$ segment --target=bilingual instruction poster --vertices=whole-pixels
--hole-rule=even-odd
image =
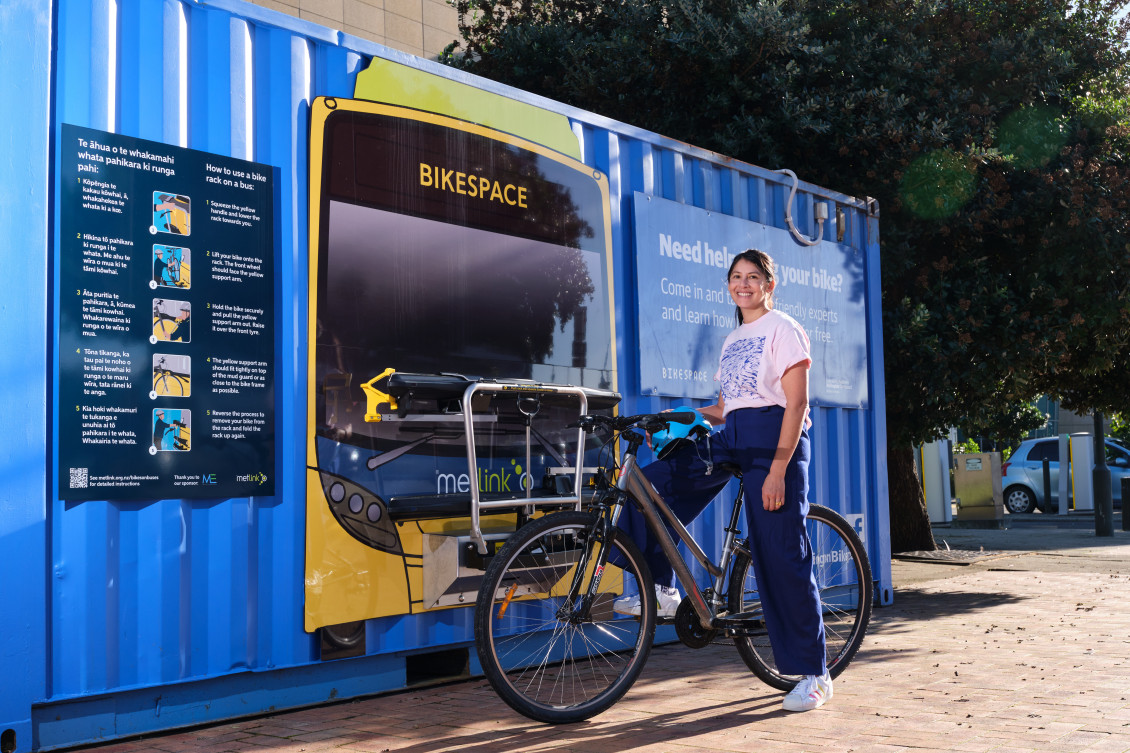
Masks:
[[[824,241],[810,248],[796,243],[788,231],[636,192],[634,202],[641,393],[690,398],[716,399],[721,385],[715,381],[723,340],[736,325],[735,305],[728,292],[727,271],[735,255],[751,247],[768,253],[776,262],[775,308],[794,317],[810,337],[813,362],[810,372],[810,399],[813,404],[857,408],[866,406],[868,397],[866,304],[862,252],[845,245]]]
[[[58,269],[58,495],[65,500],[129,500],[266,495],[274,494],[274,180],[271,166],[65,124],[58,143],[60,170]]]

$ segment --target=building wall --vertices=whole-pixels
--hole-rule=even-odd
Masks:
[[[1079,433],[1094,434],[1094,419],[1093,414],[1081,415],[1057,406],[1058,410],[1058,433],[1070,434]],[[1109,416],[1104,416],[1104,434],[1109,435],[1111,426]]]
[[[409,54],[433,60],[437,58],[447,45],[458,38],[458,15],[454,7],[443,0],[249,0],[256,5],[278,11],[372,41]]]
[[[1042,427],[1030,433],[1027,437],[1036,438],[1057,436],[1061,434],[1086,433],[1094,433],[1094,422],[1092,414],[1081,415],[1070,411],[1062,407],[1059,401],[1045,396],[1040,398],[1035,405],[1047,416],[1047,423]],[[1105,415],[1104,420],[1104,433],[1109,436],[1111,429],[1110,415]]]

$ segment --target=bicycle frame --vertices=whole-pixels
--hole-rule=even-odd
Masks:
[[[707,605],[689,568],[677,549],[677,545],[663,524],[660,514],[666,519],[693,556],[714,578],[714,597],[719,600],[725,591],[724,579],[733,553],[738,529],[737,524],[745,496],[739,492],[732,509],[730,523],[726,530],[721,562],[717,565],[712,561],[640,470],[635,453],[630,450],[625,456],[616,488],[636,500],[649,528],[657,538],[662,550],[687,594],[703,629],[714,629],[715,607],[721,604]],[[613,526],[618,518],[619,510],[613,512]]]

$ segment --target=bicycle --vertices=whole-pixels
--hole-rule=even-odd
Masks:
[[[476,649],[487,680],[502,699],[516,711],[532,719],[550,723],[577,722],[607,710],[626,693],[641,673],[652,644],[657,619],[653,579],[639,549],[616,525],[621,510],[629,503],[638,507],[674,569],[686,594],[673,619],[679,640],[693,648],[703,648],[719,637],[732,639],[743,661],[759,679],[780,690],[790,690],[801,678],[779,672],[763,621],[748,542],[739,538],[744,486],[735,497],[718,564],[712,561],[644,477],[635,459],[645,435],[664,429],[672,422],[689,423],[690,414],[672,412],[621,417],[584,416],[579,425],[587,432],[605,429],[612,435],[606,446],[610,462],[594,474],[595,492],[586,510],[552,513],[523,524],[490,559],[477,596],[475,618]],[[869,562],[863,543],[847,521],[831,509],[813,504],[808,515],[808,531],[816,555],[814,564],[826,632],[827,668],[833,678],[843,672],[858,650],[869,622],[874,590]],[[659,516],[665,517],[690,552],[714,580],[701,590]],[[640,616],[630,617],[613,613],[612,600],[631,590],[633,579],[640,595]],[[628,443],[617,475],[612,451],[618,438]]]
[[[183,274],[187,272],[187,265],[182,262],[174,256],[167,262],[165,270],[158,281],[158,285],[165,287],[189,288],[189,283],[183,279]]]
[[[154,333],[161,340],[167,339],[169,332],[165,325],[165,321],[169,321],[176,322],[176,318],[163,310],[165,302],[163,299],[153,299],[153,320],[154,330],[160,326],[160,334]]]

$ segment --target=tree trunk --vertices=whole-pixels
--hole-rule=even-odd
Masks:
[[[893,553],[912,551],[932,551],[936,549],[921,485],[914,461],[912,447],[888,448],[888,473],[891,549]]]

